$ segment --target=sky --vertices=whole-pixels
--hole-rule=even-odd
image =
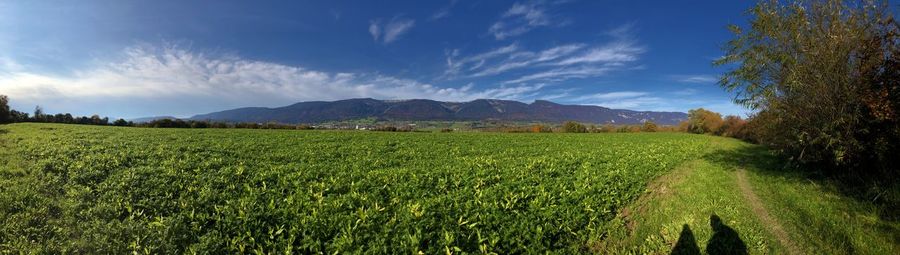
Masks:
[[[247,106],[279,107],[303,101],[332,100],[355,98],[398,99],[424,98],[445,101],[466,101],[483,98],[516,100],[528,103],[538,100],[636,110],[681,111],[702,107],[726,114],[745,115],[750,111],[732,103],[732,96],[715,83],[727,67],[714,67],[711,62],[723,55],[722,46],[734,36],[725,28],[731,24],[746,25],[752,1],[636,1],[606,0],[465,1],[131,1],[22,1],[0,1],[0,93],[9,96],[13,109],[30,112],[39,104],[48,113],[68,112],[79,115],[97,115],[126,118],[167,115],[180,117]]]

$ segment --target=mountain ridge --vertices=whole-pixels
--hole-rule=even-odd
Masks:
[[[616,109],[590,105],[566,105],[544,100],[536,100],[530,104],[511,100],[489,99],[480,99],[464,102],[449,102],[424,99],[390,100],[380,100],[369,98],[356,98],[333,101],[312,101],[300,102],[281,107],[246,107],[196,115],[188,119],[233,122],[277,122],[289,124],[310,123],[318,123],[332,121],[342,121],[367,118],[394,121],[479,121],[486,120],[509,121],[548,122],[576,121],[587,123],[638,124],[648,121],[666,125],[674,125],[686,119],[688,114],[681,112],[663,112]]]

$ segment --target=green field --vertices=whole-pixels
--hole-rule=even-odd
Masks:
[[[729,138],[673,133],[599,134],[406,133],[318,131],[153,129],[22,123],[0,127],[0,253],[282,253],[428,253],[589,253],[669,253],[684,225],[693,228],[700,248],[707,247],[711,212],[737,231],[750,253],[776,253],[787,249],[743,201],[732,182],[736,165],[746,164],[750,183],[801,250],[841,253],[841,247],[856,247],[856,253],[897,252],[898,224],[878,219],[878,209],[837,196],[808,201],[830,191],[801,177],[766,174],[766,165],[726,158],[730,156],[769,161],[766,151]],[[669,180],[675,195],[657,196],[652,180]],[[819,230],[846,235],[832,238],[814,235]],[[821,223],[806,231],[802,220]],[[791,188],[791,194],[776,192]]]

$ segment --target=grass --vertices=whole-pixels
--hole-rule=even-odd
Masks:
[[[842,194],[837,185],[818,178],[809,178],[798,172],[784,171],[785,165],[762,148],[754,146],[743,146],[738,149],[720,155],[719,162],[725,165],[739,164],[748,169],[748,175],[756,193],[766,202],[767,208],[781,220],[782,224],[793,239],[802,240],[801,246],[807,251],[829,254],[900,254],[900,222],[886,218],[886,208],[873,205],[869,202],[851,198]],[[722,160],[724,156],[732,160]]]
[[[882,208],[843,196],[824,181],[812,181],[787,168],[762,148],[728,138],[674,133],[605,134],[400,133],[257,130],[191,130],[126,128],[22,123],[0,127],[0,253],[427,253],[606,253],[679,254],[737,252],[756,254],[785,253],[789,247],[771,228],[773,221],[783,227],[794,248],[810,254],[897,254],[898,223],[880,217]],[[746,187],[758,197],[758,203],[748,202]],[[760,218],[758,208],[765,208],[772,219]],[[736,183],[745,179],[745,189]]]
[[[596,246],[602,253],[636,254],[722,254],[714,250],[724,245],[732,253],[765,254],[790,254],[791,249],[800,254],[897,254],[900,250],[900,223],[881,218],[883,208],[844,196],[830,182],[807,178],[801,173],[787,168],[783,162],[761,147],[732,140],[721,140],[717,151],[678,167],[669,174],[651,182],[641,200],[626,207],[618,217],[610,222],[610,235]],[[761,205],[771,216],[772,222],[763,222],[737,183],[738,171],[744,170],[753,193],[761,200]],[[786,238],[776,237],[772,228],[777,223],[787,234]],[[722,238],[722,225],[734,231],[730,238]]]

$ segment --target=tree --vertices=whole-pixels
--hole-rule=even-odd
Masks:
[[[113,122],[113,125],[118,126],[129,126],[129,125],[128,121],[125,120],[120,118]]]
[[[587,132],[587,128],[583,124],[576,122],[572,121],[568,121],[563,124],[563,128],[564,132],[569,133],[585,133]]]
[[[746,121],[738,116],[733,115],[729,115],[724,118],[723,123],[720,128],[716,133],[722,136],[734,137],[744,139],[746,138],[745,131]]]
[[[728,91],[735,93],[735,101],[758,111],[749,124],[760,141],[791,157],[798,162],[823,166],[834,171],[860,176],[897,176],[899,166],[894,158],[900,154],[900,58],[900,28],[886,2],[870,1],[855,4],[837,0],[802,2],[784,4],[774,0],[761,2],[749,11],[752,16],[747,30],[737,26],[730,27],[736,37],[726,45],[726,55],[714,64],[733,67],[720,79],[720,85]]]
[[[654,122],[650,121],[645,121],[641,129],[642,132],[656,132],[658,129],[658,127]]]
[[[4,95],[0,95],[0,124],[10,123],[13,122],[13,118],[10,110],[8,97]]]
[[[701,108],[689,110],[688,115],[688,125],[687,130],[688,132],[700,134],[713,133],[717,132],[720,128],[722,124],[722,119],[720,114]]]
[[[533,124],[530,131],[533,133],[538,133],[551,132],[551,131],[550,127],[543,125],[539,124],[535,124],[534,126]]]
[[[42,122],[44,119],[44,115],[43,108],[39,106],[35,106],[33,118],[34,118],[34,121],[38,122]]]
[[[28,113],[18,111],[14,110],[10,110],[11,123],[12,122],[25,122],[29,120],[29,116]]]

